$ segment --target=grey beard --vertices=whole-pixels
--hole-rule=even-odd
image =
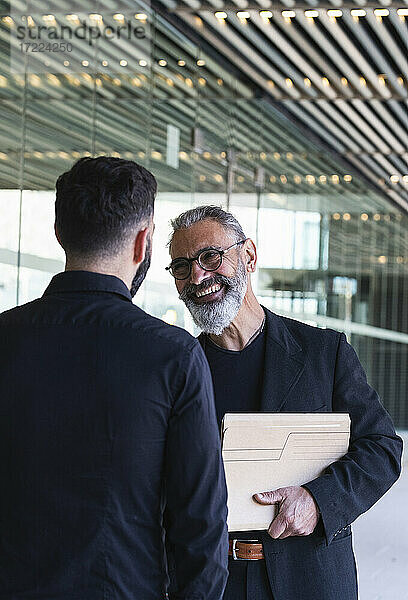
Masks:
[[[203,282],[198,286],[191,284],[185,287],[179,297],[184,302],[193,318],[195,324],[205,333],[209,334],[220,335],[224,329],[228,327],[237,315],[247,290],[247,275],[244,264],[240,259],[235,276],[231,277],[227,277],[223,275],[217,274]],[[197,304],[192,298],[197,289],[203,289],[216,283],[224,284],[226,289],[225,296],[220,300],[201,304]]]

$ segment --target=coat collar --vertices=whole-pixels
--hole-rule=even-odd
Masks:
[[[124,282],[116,276],[86,271],[65,271],[55,275],[46,289],[43,296],[55,293],[66,292],[76,292],[89,291],[108,292],[117,294],[132,302],[132,298],[128,288]]]
[[[261,405],[261,412],[276,412],[281,411],[290,392],[299,379],[305,367],[304,358],[302,354],[302,348],[295,338],[291,334],[282,317],[263,307],[266,314],[265,328],[266,338],[264,369]],[[202,332],[197,338],[205,351],[206,336]]]
[[[261,411],[266,412],[276,412],[281,411],[290,392],[299,379],[305,367],[304,358],[302,354],[302,348],[292,335],[287,327],[283,318],[265,308],[266,316],[266,333],[267,337],[265,351],[264,374],[262,390]]]

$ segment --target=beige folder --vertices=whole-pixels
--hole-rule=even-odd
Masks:
[[[327,466],[341,458],[348,450],[350,430],[350,419],[348,414],[330,413],[242,413],[225,415],[222,424],[222,449],[228,492],[228,530],[233,531],[266,530],[277,512],[275,505],[264,506],[257,503],[251,498],[254,493],[274,490],[281,487],[304,484],[318,477]]]

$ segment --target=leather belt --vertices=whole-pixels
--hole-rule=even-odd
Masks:
[[[229,539],[229,550],[228,554],[235,560],[257,560],[264,559],[263,547],[261,543],[257,540],[249,540]]]

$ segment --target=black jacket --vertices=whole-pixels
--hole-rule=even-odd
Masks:
[[[267,569],[274,600],[357,600],[357,584],[350,523],[366,511],[389,489],[399,476],[402,441],[396,434],[390,417],[382,405],[376,392],[368,385],[365,374],[354,350],[347,342],[344,334],[328,329],[319,329],[288,318],[279,316],[266,309],[266,347],[261,412],[330,412],[349,413],[351,418],[351,435],[349,451],[342,459],[332,464],[323,475],[305,485],[315,498],[321,513],[321,518],[313,534],[303,537],[292,537],[276,541],[265,532],[253,532],[263,542]],[[201,335],[198,340],[205,346],[205,336]],[[230,413],[235,411],[232,403]]]
[[[183,330],[165,324],[132,304],[128,287],[117,277],[81,271],[60,273],[53,278],[42,298],[0,314],[0,600],[162,600],[166,583],[162,519],[165,506],[166,537],[175,563],[172,597],[178,600],[220,600],[227,576],[226,494],[215,414],[211,379],[206,359],[198,342]]]

